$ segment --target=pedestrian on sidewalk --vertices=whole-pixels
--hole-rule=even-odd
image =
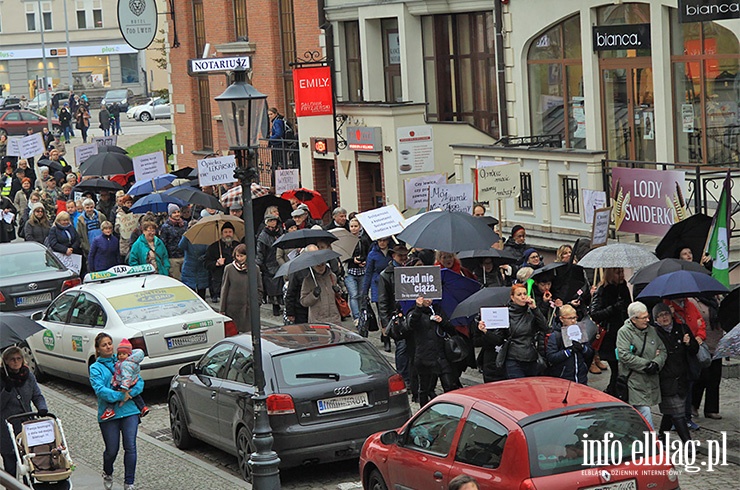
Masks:
[[[142,393],[144,386],[144,382],[140,377],[136,384],[128,391],[120,391],[113,389],[112,384],[116,359],[114,355],[114,348],[111,336],[102,332],[95,337],[95,344],[97,359],[89,368],[90,382],[97,396],[98,406],[98,420],[105,446],[103,457],[103,481],[105,490],[111,490],[113,486],[113,465],[116,459],[122,438],[124,451],[124,490],[134,490],[135,473],[137,458],[136,440],[140,418],[140,412],[132,398]],[[117,407],[115,415],[108,420],[99,421],[109,403],[126,402],[121,406]]]

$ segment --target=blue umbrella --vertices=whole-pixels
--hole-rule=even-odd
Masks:
[[[149,194],[162,190],[166,186],[171,184],[178,177],[172,174],[165,174],[154,178],[136,182],[129,190],[126,194],[134,196]]]
[[[456,308],[460,303],[480,290],[481,286],[477,281],[468,278],[451,270],[443,268],[441,271],[442,285],[442,298],[438,303],[446,315],[451,318]],[[464,324],[468,323],[464,318],[459,321],[452,321],[453,325]]]
[[[637,299],[663,299],[704,296],[711,296],[729,292],[729,290],[721,283],[712,277],[704,273],[682,270],[659,276],[650,282],[637,297]]]
[[[187,203],[180,199],[163,193],[153,193],[138,200],[130,210],[132,213],[141,214],[145,213],[149,211],[156,213],[167,212],[167,208],[170,203],[176,204],[179,206],[183,206]]]

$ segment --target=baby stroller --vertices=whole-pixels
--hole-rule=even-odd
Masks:
[[[8,417],[6,421],[10,435],[15,442],[14,447],[17,463],[17,474],[19,478],[24,477],[31,489],[63,490],[69,490],[73,487],[70,478],[73,468],[61,422],[56,416],[50,413],[42,417],[36,412],[29,412]]]

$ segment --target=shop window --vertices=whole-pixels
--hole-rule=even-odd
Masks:
[[[49,31],[53,29],[51,2],[47,1],[41,3],[41,12],[38,11],[38,2],[29,2],[25,3],[26,23],[26,27],[27,31],[32,32],[40,30],[39,19],[42,19],[45,31]]]
[[[91,78],[93,87],[111,87],[110,72],[110,63],[109,56],[88,56],[86,57],[78,57],[78,71],[83,72],[87,72]]]
[[[551,28],[534,38],[528,52],[529,92],[531,128],[531,135],[560,135],[565,147],[574,148],[586,148],[585,131],[587,120],[587,113],[584,101],[581,51],[580,16],[574,16]]]
[[[124,54],[119,56],[121,67],[121,83],[127,84],[139,83],[139,74],[140,72],[138,60],[138,54]]]
[[[562,195],[561,195],[563,206],[563,214],[568,215],[580,215],[579,196],[579,181],[577,176],[563,176],[561,179],[561,183]]]
[[[40,58],[26,60],[27,72],[29,83],[36,83],[40,87],[48,87],[48,85],[57,86],[60,82],[60,71],[57,59],[47,59],[46,70],[45,74],[43,60]],[[44,76],[48,77],[45,84],[44,81]]]
[[[207,77],[198,78],[198,95],[200,106],[200,115],[201,145],[202,149],[213,150],[213,144],[212,122],[211,111],[211,102],[209,82]]]
[[[75,4],[78,29],[89,29],[102,28],[103,26],[102,13],[102,7],[101,0],[77,0]]]
[[[0,61],[0,96],[9,94],[10,88],[10,76],[8,66],[8,61]]]
[[[397,18],[381,19],[382,40],[383,44],[384,73],[386,102],[403,102],[403,94],[401,82],[401,64],[400,41]]]
[[[248,40],[247,10],[247,0],[233,0],[235,27],[235,36],[236,40]]]
[[[348,87],[347,100],[354,102],[363,101],[362,63],[360,45],[359,21],[344,22],[345,43],[346,49],[346,60]]]
[[[500,137],[494,39],[494,23],[492,12],[476,12],[463,14],[426,16],[422,18],[422,39],[424,54],[424,68],[426,99],[428,103],[427,116],[430,121],[465,121],[496,137]]]
[[[520,172],[520,187],[521,191],[518,200],[518,210],[533,211],[532,192],[532,182],[531,173],[527,172]]]
[[[203,0],[193,0],[193,14],[195,41],[195,57],[200,58],[203,54],[206,42],[204,14]]]
[[[682,24],[678,23],[678,13],[675,9],[671,11],[671,55],[674,92],[676,158],[679,162],[720,164],[740,161],[740,43],[735,33],[713,22],[702,22]]]
[[[616,5],[604,6],[597,9],[598,26],[622,25],[633,24],[650,24],[650,5],[646,4],[630,3]],[[650,56],[652,51],[649,48],[636,50],[627,49],[619,50],[604,50],[599,52],[600,58],[616,58]]]

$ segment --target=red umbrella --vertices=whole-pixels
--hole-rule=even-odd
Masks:
[[[284,199],[291,200],[295,199],[307,205],[308,206],[311,217],[315,219],[322,219],[325,213],[329,211],[329,208],[320,193],[314,190],[303,188],[300,188],[285,192],[280,196]]]
[[[110,180],[116,182],[122,186],[124,187],[130,182],[128,181],[132,181],[134,176],[134,172],[133,171],[125,174],[120,174],[110,177]]]

